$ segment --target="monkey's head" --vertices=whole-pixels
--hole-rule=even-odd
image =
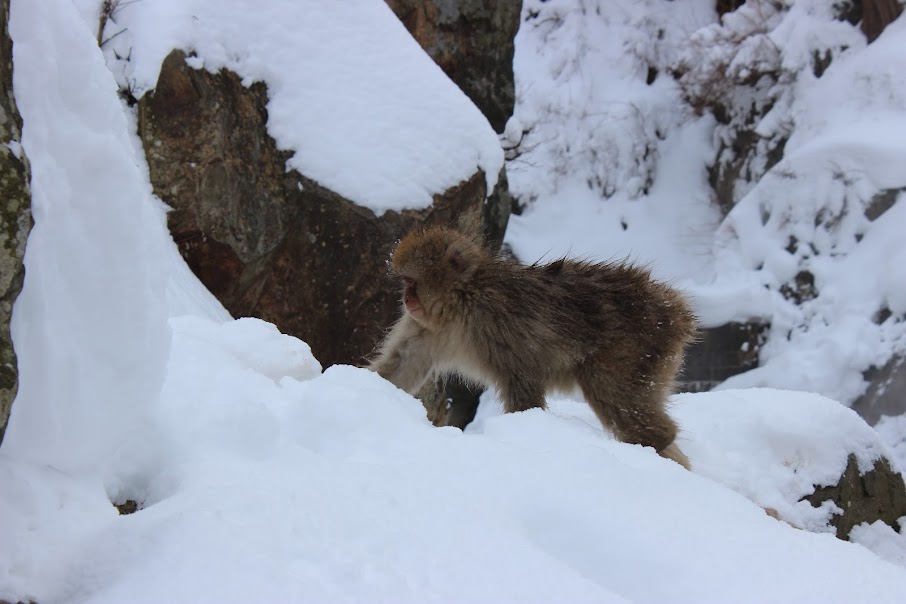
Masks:
[[[401,241],[394,253],[392,265],[394,273],[400,278],[403,287],[402,300],[406,311],[421,325],[432,330],[438,329],[458,310],[462,309],[462,296],[476,270],[487,258],[487,253],[481,245],[474,240],[452,229],[434,226],[412,232]]]

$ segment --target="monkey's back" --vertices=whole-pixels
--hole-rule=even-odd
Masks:
[[[495,261],[474,277],[473,299],[464,305],[473,316],[465,316],[465,327],[472,330],[477,348],[484,354],[508,355],[495,365],[518,370],[524,375],[539,376],[552,386],[567,386],[575,381],[575,374],[586,366],[610,367],[615,375],[635,375],[639,380],[670,381],[678,368],[684,346],[695,337],[696,319],[682,295],[670,286],[652,279],[648,271],[625,263],[597,263],[563,259],[549,264],[524,266],[507,260]]]

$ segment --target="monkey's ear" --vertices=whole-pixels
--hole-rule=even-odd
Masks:
[[[452,269],[456,272],[461,274],[466,270],[466,263],[460,250],[453,248],[447,252],[447,260]]]

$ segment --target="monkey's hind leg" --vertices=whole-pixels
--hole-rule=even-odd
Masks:
[[[691,470],[691,464],[688,458],[680,449],[675,441],[667,447],[659,452],[659,455],[667,459],[671,459],[683,467],[687,470]]]
[[[546,408],[543,386],[530,379],[511,378],[502,384],[498,384],[498,392],[504,405],[504,412],[509,413],[523,411],[534,408]]]
[[[614,384],[601,373],[582,376],[579,384],[587,401],[603,425],[614,432],[615,436],[623,442],[653,447],[662,457],[673,460],[688,470],[691,466],[688,459],[675,442],[678,431],[677,425],[666,411],[666,393],[663,388],[633,384]]]

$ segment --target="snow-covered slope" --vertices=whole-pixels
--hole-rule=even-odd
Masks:
[[[0,455],[0,600],[42,602],[510,602],[803,602],[901,602],[906,591],[906,570],[884,561],[865,548],[773,521],[753,502],[790,504],[805,484],[832,475],[849,448],[868,461],[883,451],[870,430],[831,402],[771,391],[690,396],[676,401],[687,447],[703,473],[689,473],[647,449],[610,440],[580,403],[556,400],[550,410],[500,416],[486,400],[480,420],[467,432],[431,427],[420,403],[364,369],[336,366],[323,373],[305,344],[255,319],[231,321],[207,296],[176,255],[142,170],[138,168],[111,74],[69,0],[12,3],[17,100],[24,119],[23,145],[32,162],[37,226],[29,243],[26,289],[16,308],[16,343],[21,346],[22,388]],[[747,450],[755,463],[793,460],[795,472],[768,467],[763,484],[745,484],[757,473],[739,463]],[[899,542],[866,527],[866,540],[889,552]],[[120,517],[109,501],[138,500],[145,509]],[[722,442],[734,429],[746,434],[730,457]],[[782,406],[788,431],[768,428]],[[815,431],[804,441],[798,424]]]
[[[719,22],[711,1],[526,0],[516,46],[517,106],[505,138],[520,154],[507,164],[512,189],[527,206],[523,215],[513,218],[506,239],[524,261],[570,253],[600,258],[627,257],[651,264],[654,273],[689,290],[704,326],[752,320],[771,324],[767,342],[760,352],[761,367],[732,380],[727,387],[768,386],[810,390],[851,404],[867,387],[862,372],[906,351],[906,248],[903,238],[906,145],[906,17],[897,20],[870,46],[858,28],[837,17],[840,4],[831,0],[749,1]],[[722,219],[708,175],[720,150],[720,162],[738,160],[732,129],[749,119],[756,152],[733,187],[735,207]],[[798,279],[814,286],[805,296],[792,296]],[[768,169],[768,154],[781,148],[783,160]],[[893,207],[876,219],[885,190]],[[728,124],[719,123],[710,111],[719,104]],[[683,73],[682,89],[671,73]]]

